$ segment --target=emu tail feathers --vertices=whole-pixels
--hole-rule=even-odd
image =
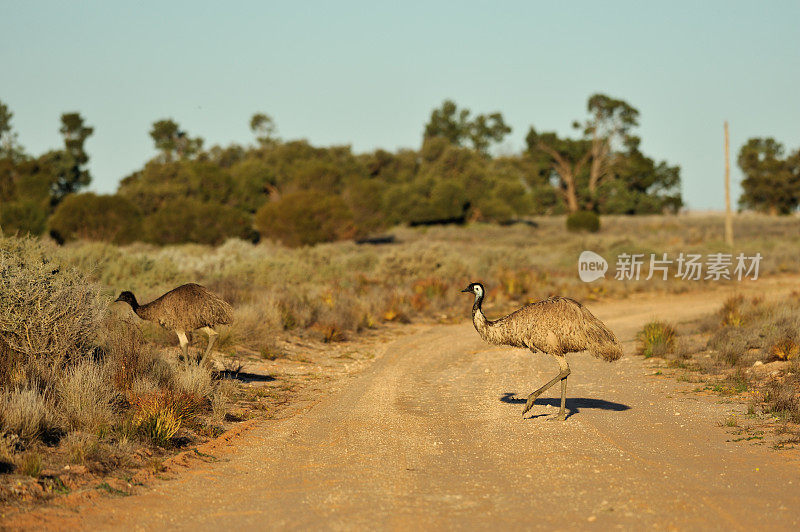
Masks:
[[[588,347],[594,356],[610,362],[617,360],[622,357],[622,350],[613,332],[609,329],[586,308],[581,307],[584,321],[584,328],[587,339]]]
[[[211,297],[204,299],[202,303],[202,314],[205,319],[211,323],[218,324],[231,324],[233,321],[233,310],[230,304],[225,301],[214,294],[210,293]]]

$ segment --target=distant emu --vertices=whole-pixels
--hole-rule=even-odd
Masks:
[[[218,335],[213,326],[232,323],[233,315],[232,307],[225,301],[201,285],[190,283],[177,287],[149,303],[140,306],[131,291],[123,291],[116,300],[128,303],[136,314],[142,319],[155,322],[166,328],[176,332],[184,358],[184,362],[188,365],[188,341],[186,332],[201,329],[209,336],[207,348],[197,364],[202,364],[211,351]]]
[[[461,292],[473,293],[475,297],[472,311],[474,327],[483,339],[489,343],[530,349],[534,353],[540,351],[554,357],[559,365],[560,371],[558,375],[528,396],[523,416],[531,409],[536,399],[546,390],[560,380],[561,386],[560,420],[565,420],[566,379],[571,373],[564,354],[590,349],[594,356],[609,361],[614,361],[622,357],[622,351],[614,334],[586,308],[575,300],[564,297],[553,297],[527,305],[506,316],[494,321],[487,320],[481,309],[485,291],[481,283],[472,283]]]

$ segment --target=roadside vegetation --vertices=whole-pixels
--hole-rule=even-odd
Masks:
[[[800,445],[800,293],[795,292],[788,296],[773,300],[766,300],[761,297],[732,296],[713,314],[677,330],[674,326],[660,322],[648,323],[640,333],[640,354],[664,358],[671,367],[690,371],[689,376],[680,377],[705,385],[700,389],[726,396],[740,396],[750,404],[745,416],[756,418],[773,425],[777,438],[775,448]],[[734,415],[722,423],[729,427],[740,427],[740,423]],[[740,439],[762,440],[763,430],[755,435],[748,433]]]
[[[733,369],[748,382],[748,387],[753,389],[755,405],[764,413],[797,426],[800,422],[800,314],[800,293],[795,293],[786,298],[774,301],[766,301],[759,297],[748,299],[737,297],[730,298],[717,315],[703,324],[711,335],[708,345],[717,360]]]
[[[206,367],[178,364],[147,342],[137,324],[110,311],[101,286],[81,270],[63,260],[53,248],[35,239],[0,238],[0,292],[4,298],[0,307],[0,472],[42,478],[40,482],[20,488],[21,484],[0,483],[0,499],[33,497],[68,488],[57,474],[74,465],[99,475],[118,469],[141,467],[145,456],[165,455],[172,449],[201,441],[223,431],[226,408],[237,390]]]

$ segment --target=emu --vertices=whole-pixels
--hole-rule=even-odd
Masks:
[[[232,306],[218,296],[201,285],[190,283],[179,286],[147,304],[139,305],[133,293],[129,291],[123,291],[115,301],[127,302],[141,319],[155,322],[166,328],[176,332],[184,358],[184,362],[188,367],[188,346],[187,331],[202,329],[208,336],[208,344],[205,352],[197,363],[202,364],[211,351],[218,335],[213,326],[232,323],[233,317]]]
[[[493,321],[487,319],[481,309],[485,293],[483,285],[479,283],[472,283],[461,292],[473,293],[475,297],[472,312],[474,326],[482,339],[490,343],[530,349],[533,353],[542,352],[555,358],[560,368],[558,375],[528,396],[522,415],[527,414],[540,394],[561,380],[561,399],[558,419],[565,420],[565,407],[567,379],[571,372],[565,354],[590,349],[595,357],[614,362],[622,356],[622,350],[614,334],[584,306],[571,298],[553,297],[526,305],[506,316]]]

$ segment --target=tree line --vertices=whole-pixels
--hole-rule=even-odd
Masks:
[[[475,114],[448,99],[430,113],[420,148],[354,153],[349,146],[316,147],[304,140],[282,140],[271,117],[259,112],[250,119],[253,144],[204,147],[203,139],[186,131],[173,118],[155,121],[149,133],[158,154],[130,175],[123,178],[113,196],[79,192],[91,182],[84,142],[95,131],[78,112],[61,115],[63,148],[35,156],[26,153],[12,127],[12,112],[0,101],[0,226],[6,232],[50,233],[59,240],[82,238],[123,243],[138,240],[160,244],[191,242],[215,244],[231,237],[277,239],[290,246],[366,236],[397,224],[461,223],[471,221],[505,223],[528,215],[588,212],[603,214],[642,214],[675,212],[682,207],[679,167],[649,157],[640,150],[641,139],[636,135],[640,113],[627,102],[598,93],[588,99],[584,118],[574,122],[573,136],[529,128],[524,151],[514,154],[498,154],[495,148],[512,131],[500,113]],[[752,139],[740,151],[739,163],[746,175],[741,206],[780,213],[797,209],[798,195],[774,195],[777,182],[798,189],[797,153],[785,158],[781,146],[770,139]]]

